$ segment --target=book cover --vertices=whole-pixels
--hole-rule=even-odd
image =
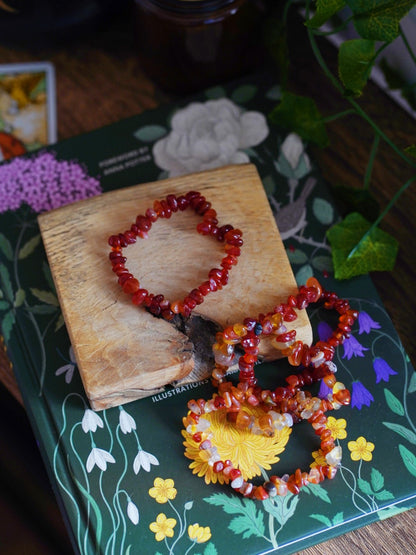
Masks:
[[[224,554],[232,547],[249,554],[291,553],[416,505],[416,409],[412,399],[416,391],[416,375],[369,277],[365,276],[342,282],[333,279],[330,249],[324,234],[339,216],[311,155],[297,135],[272,128],[266,117],[278,99],[278,88],[249,81],[224,88],[218,87],[182,104],[165,106],[0,164],[0,310],[3,334],[18,383],[58,499],[69,524],[75,549],[81,553],[185,553]],[[290,494],[260,502],[236,496],[227,486],[217,482],[191,439],[182,432],[189,399],[212,397],[213,389],[209,381],[168,388],[153,396],[99,412],[92,412],[86,399],[60,309],[37,224],[37,213],[114,189],[246,161],[255,164],[260,175],[299,285],[314,276],[361,312],[352,335],[336,353],[337,377],[351,390],[351,405],[332,413],[328,424],[343,453],[342,465],[334,479],[303,487],[299,495]],[[319,463],[319,443],[306,422],[272,438],[254,435],[238,445],[238,458],[249,478],[263,482],[272,474],[292,473],[298,467],[305,470]],[[316,339],[326,337],[331,324],[326,312],[312,307],[309,313]],[[223,457],[230,458],[237,441],[225,428],[211,425]],[[279,372],[291,372],[288,362],[280,361],[258,367],[265,382],[278,366]]]

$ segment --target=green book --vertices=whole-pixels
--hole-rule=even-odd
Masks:
[[[208,90],[192,100],[159,108],[0,164],[0,311],[3,337],[57,497],[72,534],[74,549],[80,553],[167,554],[227,554],[231,549],[249,554],[292,553],[416,505],[416,388],[416,375],[369,277],[365,276],[345,281],[335,281],[326,231],[339,219],[334,203],[313,159],[298,136],[273,127],[266,118],[278,99],[278,89],[265,82],[249,81]],[[257,502],[235,494],[228,485],[216,482],[189,436],[183,433],[188,400],[211,397],[214,391],[209,381],[179,387],[169,386],[159,394],[94,414],[89,408],[57,298],[37,224],[37,213],[110,190],[233,163],[255,163],[267,194],[299,286],[312,275],[361,312],[352,335],[336,352],[337,377],[351,392],[351,405],[330,413],[330,430],[343,451],[342,464],[333,480],[304,486],[299,493]],[[292,432],[273,439],[256,436],[238,446],[238,457],[256,483],[262,483],[272,475],[292,474],[297,467],[307,471],[319,461],[319,441],[306,422],[294,425]],[[331,325],[327,311],[312,307],[309,313],[316,339],[326,337]],[[237,440],[217,427],[215,440],[225,456],[231,455]],[[281,374],[293,372],[286,360],[257,367],[266,382],[277,366]]]

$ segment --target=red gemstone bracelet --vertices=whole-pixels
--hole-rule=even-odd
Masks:
[[[221,289],[227,284],[231,268],[237,264],[243,243],[241,231],[228,224],[219,226],[216,212],[206,198],[196,191],[190,191],[184,195],[177,196],[171,193],[164,199],[154,201],[153,207],[146,210],[145,215],[138,215],[128,231],[110,236],[108,242],[111,247],[109,256],[113,269],[124,292],[131,295],[133,304],[142,305],[155,316],[159,316],[171,321],[177,313],[187,318],[196,306],[202,303],[206,295]],[[123,249],[129,245],[136,242],[137,238],[147,238],[149,230],[159,217],[169,219],[173,213],[186,210],[189,206],[197,215],[202,216],[202,220],[196,227],[198,233],[211,236],[224,244],[225,255],[220,262],[220,267],[211,269],[208,274],[207,280],[189,292],[184,299],[171,302],[161,294],[154,294],[141,287],[139,281],[126,267],[127,258],[123,255]]]

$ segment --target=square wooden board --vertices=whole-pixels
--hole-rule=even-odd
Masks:
[[[297,285],[256,167],[248,163],[116,190],[53,210],[38,217],[41,232],[64,317],[86,393],[93,410],[101,410],[160,392],[168,384],[189,383],[208,376],[212,365],[210,350],[216,330],[270,310],[297,290]],[[173,325],[148,313],[144,308],[134,306],[118,284],[109,260],[108,236],[128,230],[138,214],[143,214],[155,201],[171,193],[182,194],[190,190],[198,190],[211,202],[218,215],[219,225],[230,224],[242,230],[244,243],[238,265],[231,270],[229,282],[222,290],[208,295],[194,311],[196,326],[180,330]],[[154,223],[147,240],[140,240],[123,250],[128,259],[126,266],[139,279],[141,286],[156,294],[163,293],[169,300],[181,299],[191,290],[207,279],[208,271],[218,266],[223,256],[223,245],[211,237],[198,234],[195,228],[201,219],[190,209]],[[297,338],[311,344],[312,330],[305,310],[291,326],[297,330]],[[267,360],[278,358],[278,351],[265,339],[261,345],[262,356]]]

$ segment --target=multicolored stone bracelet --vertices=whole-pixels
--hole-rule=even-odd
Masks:
[[[177,196],[171,193],[164,199],[154,201],[153,208],[147,209],[144,215],[138,215],[129,230],[109,237],[108,242],[111,247],[109,256],[113,272],[118,276],[118,282],[125,293],[130,294],[135,305],[143,305],[150,313],[171,321],[177,313],[185,317],[189,317],[193,309],[204,301],[205,296],[212,292],[219,290],[227,284],[231,268],[237,264],[243,242],[241,231],[228,224],[219,226],[216,212],[203,195],[196,191],[190,191],[184,195]],[[153,223],[160,218],[169,219],[173,213],[186,210],[188,207],[193,209],[197,215],[202,216],[202,220],[196,227],[198,233],[202,235],[209,235],[224,243],[225,256],[221,260],[220,267],[211,269],[208,274],[208,279],[188,293],[183,300],[178,300],[171,302],[161,294],[154,294],[141,287],[138,279],[132,275],[126,267],[127,258],[123,254],[123,249],[129,245],[136,242],[137,238],[147,238]]]
[[[272,312],[254,319],[249,318],[217,335],[217,341],[214,346],[215,366],[212,381],[219,391],[209,400],[191,400],[188,404],[189,411],[184,423],[187,431],[206,453],[205,457],[215,473],[221,473],[226,482],[231,481],[231,488],[250,498],[263,499],[277,495],[284,495],[289,491],[296,494],[306,483],[318,483],[326,478],[333,478],[341,461],[342,452],[340,447],[335,445],[331,432],[326,426],[327,418],[325,414],[328,410],[334,410],[350,403],[350,392],[335,378],[336,366],[332,360],[337,346],[350,336],[351,329],[359,313],[351,309],[347,300],[339,299],[336,294],[325,291],[315,278],[310,278],[296,296],[290,296],[286,304],[279,305]],[[244,480],[240,470],[230,460],[222,461],[209,433],[209,421],[203,418],[204,414],[221,409],[227,411],[227,420],[238,429],[271,437],[284,426],[290,426],[303,420],[310,422],[321,442],[321,449],[326,461],[325,465],[318,465],[307,473],[297,469],[294,474],[281,477],[274,476],[262,486],[256,486]],[[296,332],[292,330],[288,332],[283,322],[292,321],[297,317],[294,308],[302,309],[319,300],[323,301],[325,309],[335,309],[340,316],[335,330],[327,341],[318,341],[315,346],[309,347],[296,340]],[[273,335],[278,348],[293,366],[304,366],[301,371],[286,378],[287,386],[269,390],[259,388],[254,372],[260,338],[263,335]],[[235,385],[225,379],[227,372],[234,360],[234,348],[238,344],[245,352],[239,360],[239,382]],[[311,393],[301,389],[322,379],[330,390],[326,398],[312,397]],[[263,408],[263,416],[256,417],[244,410],[245,405]]]
[[[258,361],[259,345],[262,337],[270,337],[274,346],[286,357],[291,365],[318,368],[323,365],[333,371],[331,363],[335,353],[335,347],[341,344],[350,334],[353,325],[359,313],[351,308],[347,300],[341,299],[334,293],[325,291],[317,280],[313,277],[308,279],[306,285],[300,287],[297,295],[290,295],[287,302],[274,307],[273,311],[266,314],[260,314],[257,319],[247,318],[241,323],[237,323],[228,327],[216,335],[216,341],[213,347],[215,366],[212,373],[213,384],[217,386],[222,383],[229,369],[235,363],[235,347],[239,347],[243,352],[238,361],[239,371],[239,380],[254,386],[256,383],[254,368]],[[311,347],[296,339],[296,329],[288,330],[284,322],[293,322],[297,317],[296,309],[300,310],[307,308],[311,303],[323,302],[324,308],[338,312],[339,316],[338,324],[330,338],[326,341],[319,341]],[[300,377],[290,376],[288,382],[292,387],[299,381]],[[305,375],[304,380],[311,379]]]
[[[204,452],[204,458],[215,474],[222,474],[224,483],[229,483],[233,490],[248,498],[262,500],[279,495],[283,496],[290,492],[294,494],[299,493],[301,487],[310,483],[320,483],[326,478],[330,479],[334,478],[341,463],[342,453],[341,447],[336,445],[330,430],[326,426],[327,420],[326,411],[336,409],[349,402],[349,393],[343,384],[336,382],[325,400],[314,397],[307,391],[298,391],[293,398],[294,403],[290,412],[282,414],[271,411],[256,419],[259,423],[251,428],[252,433],[263,433],[265,426],[274,428],[273,433],[285,426],[291,427],[295,421],[307,420],[320,440],[320,448],[325,460],[325,464],[317,465],[308,472],[304,472],[299,468],[291,475],[286,474],[280,477],[274,475],[261,485],[256,485],[244,479],[241,471],[230,459],[222,460],[215,445],[213,435],[210,430],[210,422],[203,416],[209,413],[223,408],[222,398],[216,394],[208,401],[201,399],[191,402],[191,409],[183,420],[186,431],[199,446],[200,450]],[[343,402],[336,400],[339,395]],[[264,426],[262,422],[263,419],[268,423]],[[242,429],[247,429],[245,424]]]

